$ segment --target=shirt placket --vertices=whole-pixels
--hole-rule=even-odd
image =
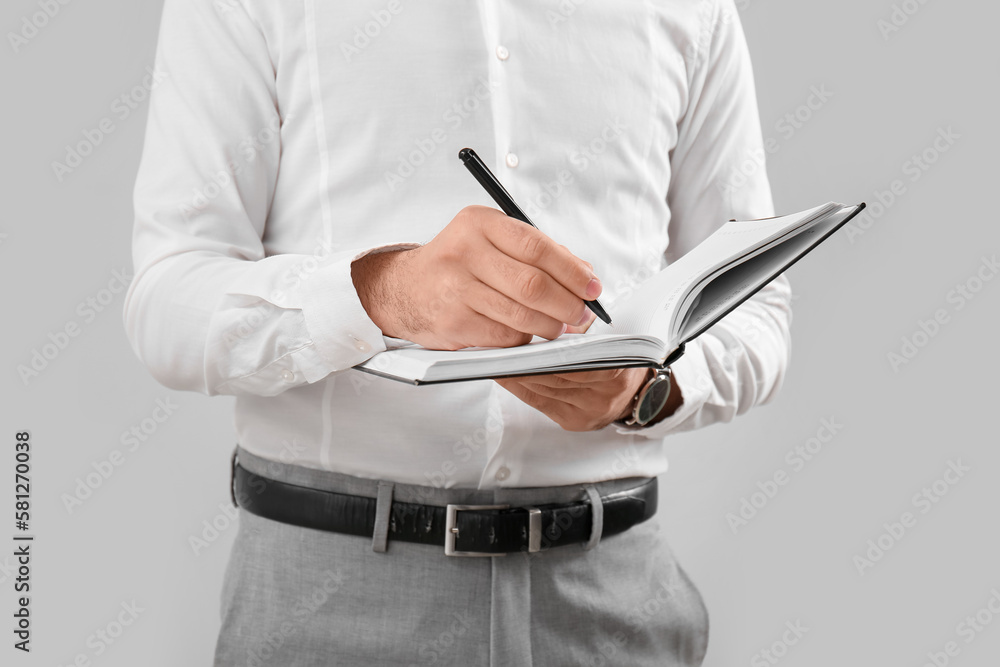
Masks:
[[[494,131],[494,163],[491,168],[500,180],[510,189],[515,183],[520,159],[516,149],[516,138],[512,136],[512,96],[516,90],[516,82],[509,81],[509,64],[518,57],[513,31],[513,21],[503,19],[508,8],[500,2],[487,2],[482,5],[484,48],[488,54],[488,74],[493,92],[490,99]],[[505,558],[492,558],[492,566],[490,665],[505,665],[516,664],[528,667],[532,664],[530,632],[530,586],[528,561],[516,555]],[[501,451],[498,456],[492,457],[483,476],[485,480],[491,476],[501,484],[510,477],[510,468],[504,463]]]
[[[520,158],[516,149],[516,137],[512,136],[513,111],[512,96],[516,89],[509,77],[510,62],[520,56],[516,48],[517,41],[514,32],[514,22],[504,19],[504,14],[507,9],[501,2],[486,2],[483,6],[484,49],[490,54],[488,58],[488,75],[493,93],[490,98],[492,115],[494,120],[494,148],[495,160],[492,168],[502,182],[506,184],[515,180]]]

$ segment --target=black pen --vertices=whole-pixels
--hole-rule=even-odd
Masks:
[[[537,227],[518,206],[503,186],[472,148],[462,148],[458,155],[467,168],[506,215],[526,223],[537,229]],[[606,323],[611,325],[611,318],[597,300],[588,301],[584,303],[594,312],[596,316]]]

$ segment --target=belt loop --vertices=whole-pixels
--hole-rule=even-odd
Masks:
[[[376,511],[372,547],[373,551],[380,553],[386,552],[387,548],[387,540],[390,516],[393,497],[394,483],[386,481],[379,481],[378,486],[378,493],[376,503]]]
[[[585,489],[589,497],[591,506],[592,528],[589,541],[583,546],[584,550],[590,550],[597,546],[603,532],[603,522],[604,508],[602,500],[594,485],[585,485]]]
[[[230,477],[230,483],[229,487],[231,499],[234,507],[238,507],[239,506],[236,499],[235,488],[235,469],[237,462],[238,443],[234,448],[231,458]]]

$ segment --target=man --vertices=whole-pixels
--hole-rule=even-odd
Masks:
[[[265,2],[261,0],[166,0],[156,62],[167,78],[152,95],[146,141],[135,192],[134,280],[125,305],[126,328],[136,352],[155,377],[170,388],[237,396],[236,498],[244,509],[226,577],[216,664],[698,665],[707,644],[707,617],[699,594],[674,560],[655,520],[655,477],[666,471],[665,435],[731,419],[774,395],[787,365],[790,291],[781,276],[691,345],[673,368],[669,396],[648,423],[632,423],[655,372],[631,369],[412,387],[351,369],[402,338],[431,347],[508,346],[585,330],[592,318],[582,302],[599,296],[611,314],[643,280],[696,245],[727,219],[771,216],[757,110],[747,50],[732,0],[588,2]],[[455,156],[464,145],[476,149],[545,234],[481,205],[489,201]],[[453,551],[473,551],[492,557],[460,558]]]

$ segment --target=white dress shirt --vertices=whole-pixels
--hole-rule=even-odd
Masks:
[[[412,387],[351,369],[391,343],[363,309],[352,283],[350,262],[374,250],[415,247],[432,239],[465,205],[494,205],[456,157],[461,147],[474,147],[542,231],[593,265],[605,288],[600,300],[614,318],[615,305],[652,273],[683,254],[730,218],[750,219],[774,214],[765,170],[755,161],[763,152],[751,65],[733,0],[445,2],[365,1],[165,0],[155,67],[166,76],[152,93],[143,155],[135,189],[134,278],[123,313],[133,349],[156,379],[171,388],[237,396],[235,422],[239,445],[260,456],[365,477],[411,483],[471,487],[564,485],[620,477],[657,475],[666,471],[665,435],[730,419],[773,396],[782,381],[789,351],[790,288],[782,276],[690,345],[672,369],[685,401],[675,416],[635,433],[614,425],[589,433],[568,432],[491,381]]]

